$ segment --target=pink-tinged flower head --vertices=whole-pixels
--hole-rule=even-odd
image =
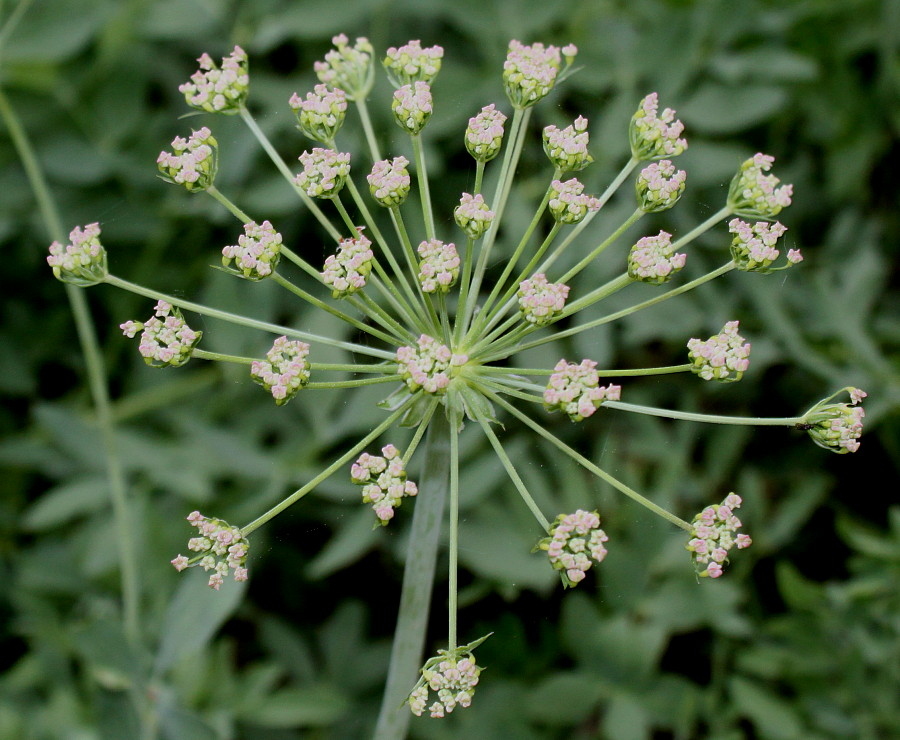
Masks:
[[[569,363],[562,358],[556,365],[543,394],[544,404],[548,411],[558,410],[566,413],[573,422],[579,422],[592,415],[605,400],[615,401],[621,398],[621,385],[599,386],[599,375],[596,370],[596,362],[586,359],[579,364]]]
[[[495,217],[495,213],[491,211],[481,194],[474,195],[463,193],[459,204],[454,210],[454,218],[456,222],[470,239],[479,239],[489,227]]]
[[[682,253],[675,253],[671,241],[671,234],[661,230],[658,235],[643,237],[631,248],[628,258],[628,274],[632,279],[653,284],[660,284],[666,282],[677,272],[683,268],[686,262],[686,255]]]
[[[704,341],[693,337],[687,344],[692,371],[703,379],[730,382],[738,381],[749,366],[750,343],[746,343],[738,333],[739,321],[731,321],[726,323],[721,332]]]
[[[636,193],[640,209],[647,213],[656,213],[672,208],[680,198],[685,189],[686,171],[682,170],[677,170],[670,160],[662,160],[650,164],[641,171],[636,182]]]
[[[157,159],[158,170],[162,179],[172,183],[182,185],[190,192],[204,191],[213,185],[217,169],[217,141],[206,126],[196,131],[187,139],[176,137],[171,144],[173,152],[162,151]]]
[[[722,574],[722,564],[728,560],[728,552],[733,548],[744,549],[752,544],[751,538],[745,534],[736,532],[742,527],[742,522],[733,514],[734,510],[740,507],[741,499],[735,493],[730,493],[721,504],[708,507],[694,517],[690,540],[685,547],[691,554],[693,564],[698,575],[702,577],[719,578]]]
[[[427,293],[446,293],[456,283],[459,272],[460,260],[455,245],[451,243],[447,244],[437,239],[430,240],[421,242],[417,250],[420,256],[418,279],[423,291]]]
[[[404,156],[398,156],[390,160],[383,160],[374,163],[371,173],[367,177],[371,194],[378,204],[384,207],[392,207],[401,205],[409,195],[411,179],[407,169],[409,162]]]
[[[345,184],[350,172],[350,154],[337,152],[331,149],[313,148],[312,151],[305,151],[298,157],[303,166],[303,171],[295,176],[294,182],[311,197],[326,199],[332,198],[339,194]]]
[[[329,89],[327,85],[321,84],[315,86],[313,91],[306,94],[306,98],[302,100],[296,92],[291,96],[289,103],[297,117],[299,129],[308,137],[325,144],[331,144],[343,124],[347,108],[347,101],[345,92],[339,88]]]
[[[554,87],[561,63],[560,50],[554,46],[545,46],[540,43],[526,45],[513,39],[509,44],[507,57],[504,63],[502,76],[506,93],[513,106],[522,109],[532,106],[548,94]]]
[[[863,430],[864,409],[859,405],[867,395],[865,391],[854,387],[847,387],[818,403],[803,416],[803,422],[800,427],[806,429],[815,443],[819,446],[840,454],[845,454],[857,451],[860,445],[859,440]],[[833,398],[843,391],[847,391],[850,396],[851,403],[833,403]]]
[[[374,253],[371,247],[371,241],[364,236],[362,227],[357,227],[358,234],[356,238],[343,239],[339,244],[337,253],[328,257],[325,262],[322,277],[325,283],[332,288],[332,295],[335,299],[349,296],[365,287],[369,275],[371,271],[374,258]]]
[[[432,115],[433,110],[430,86],[424,82],[416,82],[401,87],[394,92],[392,103],[392,109],[395,120],[399,126],[407,132],[413,135],[420,133]]]
[[[788,230],[779,222],[771,223],[761,220],[752,225],[735,217],[729,223],[729,231],[735,235],[732,241],[731,250],[732,257],[738,269],[766,273],[784,269],[802,260],[799,250],[790,250],[785,265],[776,268],[770,267],[781,253],[776,247],[778,239]]]
[[[468,126],[465,133],[465,143],[467,150],[477,161],[486,162],[496,157],[500,151],[504,134],[504,124],[506,117],[502,112],[496,109],[494,103],[482,108],[476,116],[469,119]]]
[[[61,281],[81,287],[86,287],[103,281],[108,274],[106,252],[99,239],[101,232],[98,222],[76,228],[69,234],[70,243],[65,246],[55,241],[50,245],[47,263],[51,266],[54,276]]]
[[[587,119],[579,116],[573,124],[564,129],[560,129],[553,125],[545,127],[543,131],[543,145],[545,153],[555,168],[562,172],[575,172],[583,169],[592,162],[593,158],[588,151],[589,135],[587,129]]]
[[[539,326],[547,325],[556,319],[563,311],[570,287],[562,283],[550,283],[544,273],[538,273],[519,283],[518,298],[520,309],[526,321]]]
[[[741,217],[774,220],[781,210],[791,204],[792,185],[779,185],[780,181],[776,176],[767,173],[771,168],[775,157],[758,153],[742,164],[740,169],[733,179],[729,189],[727,204],[733,213]]]
[[[276,231],[269,221],[265,221],[261,224],[251,222],[244,225],[244,234],[238,237],[238,244],[224,247],[222,251],[222,263],[224,267],[244,278],[254,282],[270,276],[279,263],[282,244],[282,235]]]
[[[234,581],[246,581],[248,577],[246,565],[249,543],[239,528],[232,526],[220,519],[203,517],[199,512],[194,512],[186,518],[197,529],[200,536],[191,538],[188,543],[188,549],[198,554],[189,559],[180,554],[170,562],[180,572],[190,567],[201,566],[206,572],[213,571],[207,584],[217,592],[228,575],[234,570]]]
[[[588,212],[600,209],[599,202],[595,197],[583,194],[584,185],[574,177],[566,181],[554,180],[551,184],[551,192],[548,207],[553,217],[558,223],[570,225],[578,223],[584,219]]]
[[[388,76],[395,87],[413,84],[418,81],[430,84],[440,71],[444,51],[442,47],[436,46],[422,48],[420,40],[412,40],[399,48],[393,47],[388,48],[383,63]]]
[[[284,336],[276,339],[271,349],[267,352],[265,360],[254,360],[251,364],[251,379],[272,395],[277,405],[284,405],[289,401],[309,382],[310,364],[307,358],[309,353],[309,345],[301,341],[289,340]]]
[[[549,536],[541,540],[534,549],[546,551],[552,566],[561,573],[565,587],[572,587],[584,579],[588,570],[595,564],[602,562],[608,552],[604,544],[608,539],[607,535],[600,527],[600,519],[598,513],[578,510],[572,514],[558,516],[549,530]]]
[[[385,527],[394,516],[395,510],[401,505],[404,498],[415,496],[418,492],[417,485],[412,481],[408,480],[405,465],[396,447],[390,444],[382,448],[382,456],[374,456],[364,452],[351,467],[351,481],[355,484],[363,486],[362,499],[364,503],[370,503],[381,525]]]
[[[640,160],[657,160],[680,155],[687,147],[687,141],[680,136],[684,130],[683,124],[675,118],[675,111],[666,107],[660,115],[658,111],[658,95],[654,92],[646,96],[631,121],[629,132],[632,156]]]
[[[140,339],[139,350],[146,364],[155,367],[177,367],[185,364],[190,358],[195,347],[202,337],[202,332],[192,330],[185,322],[180,310],[160,300],[156,305],[154,315],[145,322],[128,321],[119,326],[127,337],[133,337],[138,331],[142,332]]]
[[[475,664],[474,655],[470,652],[480,641],[450,650],[440,650],[437,656],[430,658],[421,670],[419,679],[409,696],[407,702],[413,714],[420,717],[427,709],[432,718],[442,718],[458,707],[466,708],[471,705],[473,695],[482,669]],[[436,700],[429,705],[430,691],[436,695]]]
[[[336,48],[329,51],[323,61],[314,63],[314,69],[320,81],[327,86],[345,91],[348,99],[352,101],[364,99],[371,89],[374,79],[374,69],[371,64],[372,46],[365,37],[357,38],[354,46],[350,46],[346,35],[340,34],[331,39]]]
[[[396,355],[398,366],[398,372],[411,391],[422,389],[428,393],[439,395],[444,394],[457,370],[468,362],[468,357],[463,354],[454,354],[451,349],[432,337],[424,334],[419,337],[416,346],[405,346],[398,348]]]
[[[190,81],[179,86],[179,91],[184,94],[186,101],[190,106],[209,113],[237,114],[244,105],[249,92],[248,59],[247,55],[241,47],[235,46],[231,54],[222,59],[221,67],[217,66],[208,54],[204,54],[198,59],[199,69],[191,76]]]

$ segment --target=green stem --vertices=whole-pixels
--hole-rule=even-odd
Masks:
[[[534,340],[530,342],[515,346],[512,350],[500,352],[480,359],[481,363],[486,363],[499,360],[509,356],[510,354],[543,344],[549,341],[554,341],[619,319],[641,310],[652,306],[686,292],[728,272],[735,268],[734,262],[729,262],[719,268],[677,288],[672,289],[651,299],[585,324],[558,332],[550,336]]]
[[[199,348],[194,348],[192,352],[192,358],[201,359],[211,361],[219,361],[237,364],[252,364],[257,358],[238,356],[226,354],[207,351]]]
[[[401,380],[400,374],[393,374],[380,377],[359,379],[343,381],[333,381],[311,382],[304,387],[309,390],[324,389],[348,388],[395,382]]]
[[[420,490],[415,506],[404,570],[403,582],[396,627],[386,685],[374,736],[375,740],[400,740],[406,737],[411,714],[404,702],[416,682],[420,667],[425,641],[442,520],[448,485],[450,460],[449,447],[449,425],[444,413],[437,413],[429,424]]]
[[[557,319],[557,321],[574,314],[610,296],[634,282],[626,272],[612,279],[605,284],[597,288],[581,298],[566,306]]]
[[[644,376],[667,374],[690,371],[691,367],[690,363],[680,365],[651,368],[615,370],[611,369],[603,369],[597,371],[601,378],[607,377]],[[481,366],[477,369],[478,374],[500,375],[543,376],[549,376],[555,373],[555,369],[547,368],[521,368],[509,366]]]
[[[356,224],[347,211],[343,204],[339,194],[338,194],[330,199],[334,204],[347,228],[351,238],[357,238],[359,235]]]
[[[439,400],[435,397],[430,403],[421,421],[418,426],[414,435],[402,457],[404,465],[408,464],[418,446],[428,427],[432,417],[439,404]]]
[[[672,245],[673,250],[683,247],[708,230],[720,221],[732,214],[730,206],[726,206],[721,209],[685,235],[674,242]]]
[[[691,525],[638,493],[625,484],[604,471],[582,455],[564,443],[537,423],[493,392],[487,391],[487,395],[517,418],[585,468],[630,498],[672,523],[688,532],[692,531]]]
[[[643,210],[637,209],[630,215],[628,219],[589,254],[561,277],[558,282],[566,283],[585,268],[594,260],[609,246],[621,236],[624,232],[646,214]]]
[[[794,426],[804,422],[804,417],[739,417],[707,414],[669,410],[617,401],[604,401],[602,405],[609,408],[639,413],[652,416],[681,420],[718,424],[758,426]]]
[[[417,170],[417,179],[419,188],[421,204],[427,239],[431,240],[435,238],[434,222],[430,194],[425,158],[420,135],[411,135]]]
[[[65,283],[65,290],[75,324],[86,367],[88,382],[102,439],[106,472],[113,512],[122,597],[124,631],[131,645],[136,648],[140,647],[141,631],[139,608],[141,596],[138,563],[125,478],[117,443],[117,432],[113,418],[105,368],[87,301],[82,289]],[[0,117],[4,121],[24,169],[50,238],[64,244],[67,240],[57,206],[27,134],[19,119],[2,90],[0,90]]]
[[[109,274],[103,282],[151,299],[164,301],[178,307],[235,324],[296,338],[309,342],[317,342],[347,350],[356,353],[390,360],[395,358],[393,353],[310,333],[216,309],[144,287]]]
[[[282,244],[280,252],[284,257],[307,273],[316,282],[320,284],[325,284],[321,272],[317,270],[287,247]]]
[[[357,108],[361,121],[370,152],[374,162],[382,160],[369,114],[365,98],[356,99]]]
[[[240,116],[244,121],[272,161],[292,187],[306,206],[335,242],[339,242],[341,237],[339,233],[315,202],[309,197],[305,191],[294,183],[294,175],[263,132],[247,108],[243,107],[240,110]]]
[[[458,575],[459,523],[459,430],[460,420],[456,415],[450,420],[450,491],[449,514],[449,549],[448,608],[448,650],[453,651],[457,646]]]
[[[247,525],[241,528],[243,535],[247,536],[300,499],[329,477],[389,428],[406,410],[415,400],[417,396],[411,396],[406,402],[389,416],[374,430],[363,438],[353,447],[305,485]]]
[[[360,310],[370,314],[374,320],[379,322],[383,326],[394,332],[396,338],[390,341],[394,344],[408,344],[415,341],[416,337],[406,328],[403,326],[382,307],[364,292],[360,292],[358,295],[363,305],[359,306]],[[351,300],[356,297],[351,295]],[[356,300],[353,305],[357,305]]]
[[[220,192],[214,185],[210,185],[206,190],[207,193],[224,206],[243,224],[252,223],[253,219],[229,199]]]

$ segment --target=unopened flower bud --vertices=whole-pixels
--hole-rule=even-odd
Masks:
[[[529,279],[524,280],[520,283],[517,295],[521,312],[527,322],[540,326],[547,325],[556,319],[563,311],[570,287],[562,283],[550,283],[544,273],[537,273]]]
[[[681,137],[684,127],[680,120],[675,119],[675,111],[667,108],[658,116],[658,96],[655,92],[648,95],[643,99],[639,108],[632,118],[629,130],[629,137],[633,157],[640,160],[656,160],[680,155],[687,147],[687,141]]]
[[[193,131],[189,139],[178,137],[171,142],[172,152],[161,151],[157,161],[161,178],[171,183],[183,185],[190,192],[204,191],[213,185],[217,169],[217,142],[208,128],[204,127],[197,131]]]
[[[739,381],[749,366],[750,343],[745,343],[743,338],[738,333],[739,321],[731,321],[726,323],[721,332],[704,341],[693,337],[687,344],[692,371],[705,380],[717,380],[723,382]]]
[[[578,223],[583,220],[589,211],[599,210],[600,204],[597,198],[583,194],[584,185],[575,178],[566,181],[554,180],[551,185],[551,194],[548,203],[548,207],[553,217],[558,223],[570,225]]]
[[[138,331],[142,331],[139,347],[139,351],[146,364],[155,367],[178,367],[185,364],[190,358],[195,347],[202,337],[202,332],[193,330],[186,324],[179,308],[160,300],[155,307],[154,316],[144,322],[127,321],[119,326],[127,337],[134,337]]]
[[[580,364],[568,363],[565,359],[561,359],[554,368],[543,395],[545,408],[549,411],[559,410],[567,414],[572,422],[579,422],[591,416],[604,401],[618,401],[621,396],[621,385],[600,386],[595,361],[584,359]]]
[[[378,204],[384,207],[392,207],[401,205],[409,195],[411,181],[407,168],[409,161],[403,156],[394,157],[392,161],[386,160],[375,162],[371,172],[367,177],[371,194]]]
[[[430,118],[433,111],[432,104],[432,97],[429,85],[424,82],[417,82],[411,85],[404,85],[394,92],[392,103],[392,110],[397,124],[404,130],[412,135],[418,135]]]
[[[767,273],[785,269],[803,260],[799,250],[789,250],[785,264],[780,267],[772,268],[772,264],[778,257],[780,253],[775,247],[778,240],[787,230],[780,222],[772,224],[761,220],[752,226],[748,223],[736,218],[729,221],[729,231],[735,235],[731,245],[732,258],[739,270]]]
[[[388,48],[383,63],[389,79],[395,87],[412,84],[418,81],[430,84],[440,71],[444,51],[442,47],[438,46],[423,48],[419,40],[411,40],[405,45],[398,48],[392,47]]]
[[[733,548],[743,549],[753,544],[749,535],[736,533],[742,526],[741,522],[733,513],[742,504],[742,500],[736,493],[730,493],[721,504],[707,507],[693,518],[692,525],[691,538],[685,547],[692,555],[692,561],[697,574],[701,577],[717,578],[721,576],[723,563],[728,562],[727,554]]]
[[[641,238],[631,249],[628,258],[628,274],[632,279],[652,284],[660,284],[666,282],[677,272],[683,268],[686,262],[686,254],[675,252],[672,246],[670,234],[661,230],[657,236],[649,236]]]
[[[331,144],[344,122],[347,106],[346,93],[338,88],[331,90],[324,84],[315,85],[313,92],[307,93],[306,98],[302,100],[296,92],[288,101],[298,120],[298,127],[308,138],[327,144]]]
[[[411,391],[415,392],[421,388],[428,393],[439,395],[444,394],[457,370],[468,362],[468,356],[453,353],[450,348],[424,333],[419,338],[416,346],[404,346],[397,349],[396,356],[398,372]]]
[[[50,245],[47,261],[52,268],[54,276],[61,281],[81,287],[86,287],[103,281],[108,274],[107,254],[99,239],[101,232],[98,222],[82,227],[77,227],[68,235],[71,243],[65,246],[55,241]]]
[[[237,245],[223,247],[222,255],[222,265],[235,274],[252,281],[258,281],[272,274],[280,261],[282,242],[282,235],[276,231],[269,221],[265,221],[261,224],[251,222],[244,225],[244,235],[239,236]]]
[[[309,381],[310,373],[310,364],[307,359],[309,352],[309,345],[301,341],[289,340],[283,336],[276,339],[271,349],[267,352],[265,360],[254,360],[251,365],[251,379],[271,394],[277,406],[283,405],[290,401]]]
[[[456,222],[470,239],[479,239],[490,226],[495,216],[494,212],[490,210],[481,194],[474,195],[463,193],[459,205],[454,210],[454,217]]]
[[[299,158],[304,170],[295,177],[294,182],[312,197],[327,199],[337,196],[344,186],[350,171],[350,154],[337,152],[331,149],[315,148],[310,152],[303,152]]]
[[[860,404],[867,395],[865,391],[852,387],[842,389],[850,394],[851,404],[831,402],[841,391],[819,402],[803,416],[803,422],[800,427],[807,430],[810,436],[818,446],[840,454],[845,454],[857,451],[860,445],[859,441],[862,431],[865,412]]]
[[[222,59],[221,69],[217,66],[209,55],[204,53],[198,60],[200,69],[191,76],[190,81],[179,86],[179,91],[184,94],[187,104],[193,107],[211,113],[237,114],[243,107],[249,93],[248,56],[241,47],[235,46],[231,54]]]
[[[421,242],[417,250],[422,259],[419,264],[418,279],[424,293],[446,293],[456,282],[458,277],[460,261],[455,245],[451,243],[447,244],[439,240],[434,239]]]
[[[485,162],[489,161],[497,156],[501,149],[506,117],[503,113],[495,109],[494,103],[484,107],[476,116],[469,119],[468,126],[465,133],[465,143],[467,151],[478,161]]]
[[[534,550],[546,550],[551,565],[560,572],[565,588],[574,587],[585,578],[587,571],[595,564],[601,563],[608,553],[604,544],[609,538],[600,526],[600,519],[597,511],[590,512],[578,510],[572,514],[557,516],[549,531],[549,536],[539,541]]]
[[[532,106],[548,94],[554,87],[561,63],[560,50],[554,46],[545,46],[540,43],[525,45],[515,39],[509,42],[507,58],[504,64],[502,76],[507,96],[515,108],[522,109]]]
[[[442,718],[458,707],[465,708],[469,707],[482,669],[476,665],[474,656],[471,651],[479,642],[449,650],[438,650],[438,655],[429,659],[422,668],[420,677],[408,698],[407,702],[413,714],[420,717],[427,708],[431,718]],[[429,705],[429,690],[435,694],[436,700]]]
[[[374,69],[370,62],[373,48],[365,37],[357,38],[354,46],[350,48],[348,38],[343,33],[331,38],[336,47],[325,55],[325,60],[314,64],[315,71],[320,81],[332,88],[339,88],[345,92],[348,99],[354,101],[365,99],[371,89],[374,79]]]
[[[563,173],[580,171],[594,160],[588,151],[589,135],[587,129],[588,120],[580,115],[573,124],[564,129],[560,129],[553,125],[545,127],[542,134],[544,152],[556,169]]]
[[[371,504],[380,525],[386,526],[394,516],[395,511],[402,503],[403,498],[416,496],[418,492],[417,483],[407,480],[405,465],[396,447],[390,444],[382,448],[383,457],[363,453],[351,467],[351,481],[355,484],[363,486],[362,495],[363,502]]]
[[[233,527],[223,520],[205,517],[195,510],[186,519],[198,529],[198,536],[191,538],[188,543],[188,549],[198,554],[189,558],[180,554],[170,562],[179,572],[191,567],[200,566],[206,571],[213,571],[207,584],[215,590],[219,590],[225,579],[234,570],[234,580],[239,582],[249,580],[246,562],[249,549],[249,542],[238,527]]]
[[[357,227],[358,234],[356,238],[343,239],[339,244],[338,252],[326,259],[322,275],[324,282],[332,288],[332,297],[337,298],[344,298],[364,288],[371,270],[374,257],[374,253],[371,248],[371,242],[362,233],[362,227]]]
[[[656,213],[672,208],[680,198],[685,188],[686,172],[682,170],[677,170],[669,160],[663,160],[649,165],[641,171],[636,182],[636,191],[639,208],[647,213]]]
[[[759,152],[742,164],[740,169],[731,182],[727,201],[727,205],[734,214],[747,218],[757,218],[772,220],[786,207],[790,205],[793,188],[790,184],[779,186],[780,180],[773,175],[767,175],[774,161],[774,157]]]

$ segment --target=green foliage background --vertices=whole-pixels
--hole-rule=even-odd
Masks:
[[[807,255],[802,268],[770,277],[736,273],[678,300],[678,311],[652,310],[528,358],[528,365],[589,356],[610,367],[680,363],[687,337],[707,336],[735,317],[754,345],[752,370],[739,385],[712,388],[691,377],[651,378],[628,385],[628,400],[717,413],[792,416],[844,384],[870,391],[862,449],[854,456],[829,455],[798,432],[704,427],[609,412],[578,426],[542,415],[553,430],[648,496],[686,516],[735,489],[746,499],[742,517],[755,542],[717,583],[695,583],[680,535],[507,425],[504,440],[523,461],[521,473],[546,512],[599,505],[612,543],[597,578],[566,594],[540,559],[527,553],[538,535],[485,443],[464,437],[461,639],[496,633],[478,652],[486,671],[472,707],[443,721],[413,721],[415,738],[663,738],[860,739],[900,737],[900,511],[897,482],[900,327],[896,286],[900,104],[900,5],[890,0],[580,0],[455,0],[256,0],[34,0],[19,17],[16,3],[0,2],[2,33],[0,84],[32,140],[68,226],[99,220],[115,274],[175,293],[324,333],[340,329],[266,285],[247,285],[207,268],[236,233],[230,216],[209,199],[164,184],[154,176],[157,152],[198,121],[211,126],[222,146],[219,187],[246,210],[272,220],[290,244],[316,264],[327,242],[236,119],[176,119],[187,111],[177,89],[203,50],[220,57],[239,42],[251,55],[251,106],[283,155],[294,159],[308,144],[295,129],[286,99],[314,85],[313,67],[337,32],[368,36],[379,51],[415,37],[447,49],[426,139],[435,199],[448,212],[473,175],[461,144],[466,119],[489,101],[503,105],[500,70],[508,39],[578,44],[581,70],[535,111],[535,127],[589,117],[594,164],[583,176],[596,193],[625,162],[627,121],[643,94],[656,89],[688,126],[688,191],[680,206],[641,228],[683,232],[720,206],[736,164],[759,150],[776,155],[778,176],[795,184],[795,202],[784,215],[789,242]],[[88,293],[109,370],[135,518],[147,654],[133,655],[122,635],[108,490],[81,357],[64,293],[44,263],[48,236],[7,129],[0,130],[0,302],[0,435],[0,740],[137,738],[128,694],[150,671],[161,736],[170,740],[367,738],[377,712],[399,591],[404,541],[403,525],[374,533],[357,491],[339,476],[254,535],[250,588],[209,592],[167,564],[190,534],[182,518],[194,508],[244,522],[307,479],[346,442],[364,434],[380,416],[376,395],[305,394],[278,410],[238,371],[195,363],[175,372],[148,369],[116,326],[149,313],[149,302],[101,286]],[[523,160],[507,214],[525,225],[548,172],[535,136]],[[270,338],[200,321],[207,349],[260,356]],[[686,272],[695,277],[723,261],[728,237],[721,226],[692,246]],[[410,153],[387,115],[388,86],[382,78],[369,103],[393,153]],[[633,208],[627,189],[610,203],[591,236],[607,234]],[[620,271],[621,245],[584,273],[576,291]],[[444,582],[435,595],[433,648],[441,645]],[[361,137],[351,116],[341,148],[361,153]]]

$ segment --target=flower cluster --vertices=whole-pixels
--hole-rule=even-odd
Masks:
[[[124,335],[130,338],[135,336],[138,331],[142,332],[139,345],[139,351],[146,364],[155,367],[178,367],[185,364],[190,358],[195,347],[202,337],[202,332],[192,330],[185,322],[180,310],[161,300],[156,303],[154,316],[142,323],[131,320],[120,325]]]
[[[654,92],[646,96],[631,121],[629,132],[632,156],[640,160],[653,160],[680,155],[687,147],[686,139],[680,138],[684,128],[683,123],[675,118],[675,110],[667,108],[658,116],[658,94]]]
[[[545,46],[540,43],[525,45],[516,40],[510,40],[507,57],[504,63],[502,77],[506,94],[514,107],[523,109],[532,106],[548,94],[554,87],[560,67],[561,61],[559,48],[551,45]],[[566,57],[567,64],[571,64],[573,54]]]
[[[468,360],[467,355],[455,354],[447,346],[430,336],[422,334],[417,341],[417,346],[401,346],[396,353],[396,360],[398,364],[398,372],[411,391],[422,389],[427,393],[441,394],[447,391],[454,368],[463,366]]]
[[[570,363],[562,358],[556,365],[543,394],[544,404],[548,411],[558,410],[566,413],[573,422],[579,422],[593,414],[604,400],[617,401],[621,396],[621,385],[600,386],[595,361],[584,359],[580,364]]]
[[[739,321],[731,321],[726,323],[721,332],[704,341],[697,338],[691,338],[687,344],[692,371],[704,380],[716,380],[724,382],[738,381],[749,366],[750,343],[746,343],[738,333]]]
[[[70,244],[64,246],[55,240],[49,247],[49,254],[46,259],[57,279],[82,287],[86,287],[103,281],[108,273],[106,252],[99,239],[101,232],[98,222],[81,227],[77,227],[69,233]]]
[[[401,87],[394,92],[392,103],[392,109],[395,120],[399,126],[412,135],[417,135],[424,127],[430,118],[433,111],[430,87],[426,82],[416,82]]]
[[[778,269],[769,267],[778,257],[780,253],[775,247],[778,240],[788,229],[778,222],[771,224],[765,221],[756,222],[753,226],[735,217],[729,223],[729,231],[735,235],[731,245],[731,255],[738,269],[765,273],[787,268],[802,261],[803,257],[799,250],[794,249],[788,250],[786,264]]]
[[[277,232],[268,220],[259,224],[252,222],[244,224],[244,235],[239,236],[237,245],[227,246],[222,249],[222,265],[229,269],[234,261],[234,271],[242,277],[252,281],[257,281],[270,275],[279,263],[283,237]]]
[[[395,511],[402,503],[402,498],[416,496],[418,492],[417,484],[408,480],[404,462],[395,446],[390,443],[382,448],[383,457],[363,453],[351,467],[351,479],[354,484],[362,485],[362,499],[364,503],[370,503],[381,525],[385,527],[394,516]]]
[[[231,54],[222,59],[221,68],[217,67],[212,58],[205,53],[198,58],[199,68],[191,77],[189,82],[184,83],[177,88],[183,94],[188,105],[206,112],[233,114],[238,113],[244,105],[249,91],[248,60],[247,54],[240,46],[235,46]]]
[[[500,111],[496,109],[493,103],[482,108],[477,115],[469,119],[464,139],[466,148],[473,158],[481,162],[489,161],[498,155],[501,147],[504,133],[504,124],[507,117]]]
[[[217,149],[218,145],[209,128],[204,127],[197,131],[193,131],[189,138],[177,137],[171,142],[173,152],[162,151],[157,159],[160,176],[168,182],[184,185],[188,191],[194,192],[206,190],[213,185],[217,169]]]
[[[551,564],[555,569],[560,571],[565,587],[573,587],[583,580],[593,564],[602,562],[608,552],[604,544],[609,538],[601,527],[598,512],[578,510],[571,514],[557,516],[549,531],[549,536],[540,541],[534,549],[546,551]]]
[[[701,577],[718,578],[722,573],[722,564],[728,560],[728,551],[735,547],[742,550],[752,544],[751,538],[745,534],[737,534],[737,530],[742,527],[742,522],[732,513],[742,504],[742,499],[734,493],[730,493],[721,504],[707,507],[700,513],[695,516],[692,522],[691,538],[685,548],[692,553],[692,560],[697,574]]]
[[[543,145],[545,153],[555,168],[562,172],[575,172],[583,169],[592,162],[593,158],[588,151],[589,134],[587,130],[588,120],[580,115],[573,124],[562,130],[551,124],[543,129]]]
[[[727,204],[733,213],[739,216],[772,220],[786,207],[790,205],[793,187],[789,184],[779,186],[780,180],[773,175],[767,174],[774,162],[774,157],[759,153],[742,163],[740,170],[733,179],[729,189]]]
[[[860,445],[859,441],[863,427],[864,409],[859,405],[868,394],[861,389],[849,387],[844,389],[849,393],[851,401],[849,405],[845,403],[830,403],[837,393],[821,401],[806,413],[800,426],[808,431],[810,436],[818,446],[840,454],[845,454],[857,451]]]
[[[435,78],[440,70],[444,51],[442,47],[438,46],[423,48],[419,40],[412,40],[399,48],[393,47],[388,48],[383,64],[390,80],[397,87],[412,84],[418,81],[429,83]]]
[[[413,714],[420,717],[427,707],[432,718],[441,718],[450,713],[458,706],[464,708],[469,707],[482,669],[476,665],[473,653],[466,650],[467,646],[453,651],[440,651],[438,656],[430,659],[421,670],[421,678],[409,696],[408,703]],[[437,699],[428,707],[429,689],[437,695]]]
[[[528,323],[541,326],[549,324],[559,316],[563,310],[570,290],[569,286],[562,283],[550,283],[544,273],[537,273],[529,279],[524,280],[520,283],[517,295],[521,312]]]
[[[298,159],[303,165],[303,171],[295,176],[294,182],[310,196],[318,198],[327,199],[337,196],[344,186],[350,171],[350,154],[322,148],[313,148],[311,152],[304,151]]]
[[[686,253],[675,253],[671,240],[671,234],[661,230],[657,236],[647,236],[640,239],[632,246],[628,258],[628,275],[634,280],[655,284],[661,284],[668,280],[677,272],[683,268],[686,262]]]
[[[454,210],[454,218],[457,224],[470,239],[479,239],[489,227],[495,217],[495,213],[491,211],[481,194],[474,195],[467,193],[463,193],[459,204]]]
[[[662,211],[672,208],[679,200],[685,189],[686,171],[682,170],[677,170],[670,160],[662,160],[652,163],[642,170],[636,182],[636,192],[639,206],[645,213],[653,213]]]
[[[325,284],[332,288],[332,297],[337,298],[344,298],[362,289],[366,284],[368,276],[371,271],[374,258],[374,253],[371,248],[371,241],[362,234],[362,227],[357,227],[358,234],[356,238],[345,238],[339,243],[337,253],[326,258],[323,271],[321,275]]]
[[[448,244],[436,239],[420,242],[417,250],[422,259],[419,263],[419,272],[417,277],[424,293],[446,293],[456,283],[459,273],[460,259],[454,244]]]
[[[198,565],[206,571],[214,571],[207,584],[217,591],[233,569],[235,581],[245,581],[249,578],[246,563],[249,545],[239,527],[233,527],[223,520],[205,517],[195,510],[186,518],[198,531],[199,536],[189,539],[188,549],[199,554],[190,559],[180,554],[170,562],[179,571]]]
[[[401,205],[409,195],[410,189],[410,176],[407,169],[409,162],[404,156],[397,156],[390,160],[382,160],[374,163],[371,173],[367,177],[371,194],[378,204],[384,207],[392,207]]]
[[[579,180],[573,178],[566,181],[554,180],[551,184],[551,192],[548,204],[549,210],[556,221],[561,224],[576,224],[583,220],[589,211],[600,210],[600,201],[595,197],[583,194],[584,186]]]
[[[277,405],[284,405],[289,401],[309,382],[310,372],[310,364],[307,359],[310,347],[305,342],[288,340],[285,335],[275,340],[272,347],[266,354],[266,360],[254,360],[251,364],[251,378],[273,396]]]
[[[364,99],[370,90],[374,80],[374,70],[371,64],[373,48],[367,39],[363,37],[357,38],[355,45],[351,47],[347,36],[342,33],[332,38],[332,43],[338,48],[328,51],[323,61],[314,63],[314,70],[322,83],[331,87],[343,89],[350,100],[354,101]]]
[[[347,106],[346,92],[338,88],[331,90],[324,84],[319,84],[314,87],[313,92],[307,93],[305,99],[301,99],[295,91],[289,100],[289,104],[297,117],[299,129],[309,138],[327,144],[331,144],[344,122]]]

